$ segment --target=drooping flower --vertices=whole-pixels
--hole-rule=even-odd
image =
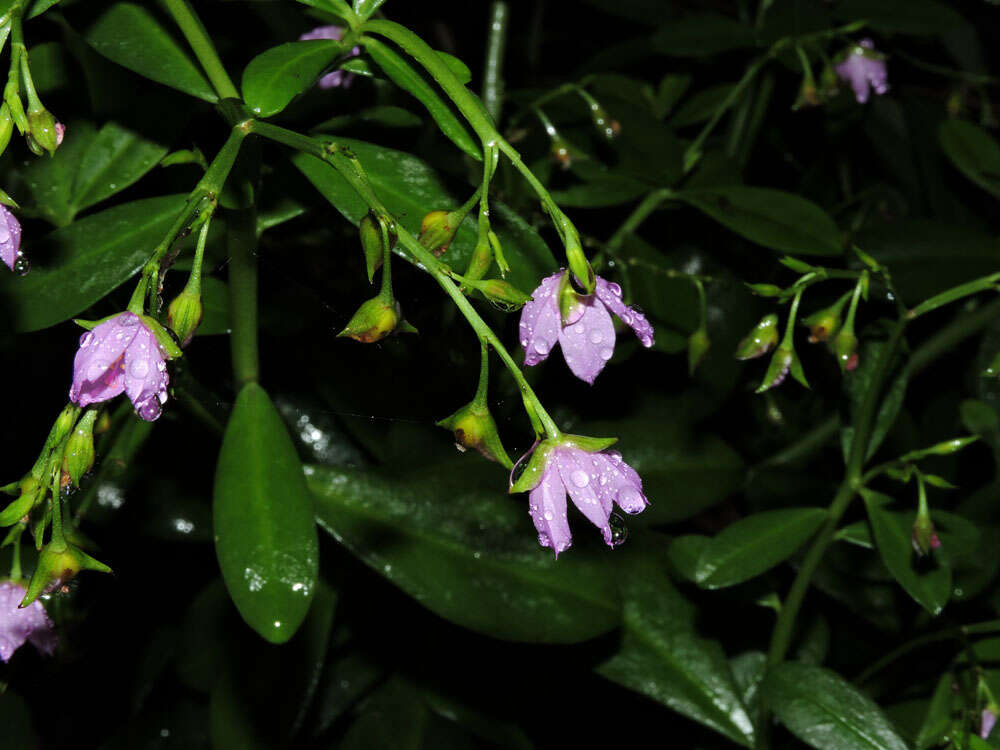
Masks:
[[[987,739],[990,735],[997,721],[997,706],[991,703],[981,711],[980,722],[980,728],[979,735],[981,739]]]
[[[53,624],[40,601],[35,601],[23,609],[18,608],[25,595],[25,587],[12,581],[0,582],[0,660],[7,662],[16,650],[29,640],[42,654],[51,655],[55,650],[57,640]]]
[[[615,332],[611,316],[612,312],[635,332],[643,346],[652,347],[654,339],[653,327],[641,312],[624,304],[620,286],[597,276],[595,291],[589,295],[580,295],[570,287],[567,270],[560,271],[542,280],[532,294],[532,300],[523,307],[520,324],[520,342],[525,350],[525,364],[531,366],[544,360],[558,342],[561,346],[564,358],[571,371],[579,378],[592,384],[613,354],[615,343]]]
[[[70,391],[70,400],[82,407],[111,399],[125,392],[131,401],[138,415],[149,422],[157,419],[167,398],[168,377],[165,361],[167,354],[151,328],[140,316],[130,312],[124,312],[99,324],[80,338],[80,346],[74,360],[73,381]]]
[[[874,50],[873,40],[865,38],[848,50],[842,60],[835,65],[835,70],[838,76],[850,85],[853,90],[858,103],[863,104],[868,100],[871,89],[880,96],[889,90],[885,57]]]
[[[24,257],[20,249],[21,237],[21,227],[19,221],[7,207],[0,203],[0,258],[11,270],[18,271],[20,265],[18,261]]]
[[[338,41],[343,38],[344,30],[341,26],[329,25],[315,28],[300,35],[299,40],[303,41],[327,39]],[[340,87],[349,87],[354,77],[353,73],[336,70],[321,77],[318,83],[319,87],[325,89]],[[350,56],[356,56],[360,54],[360,47],[356,46],[350,51]]]
[[[572,538],[567,513],[567,492],[579,511],[601,530],[605,542],[612,547],[621,542],[612,530],[612,513],[615,503],[628,514],[640,513],[649,504],[644,494],[640,477],[622,458],[618,452],[607,449],[615,440],[565,435],[559,438],[542,441],[516,464],[511,474],[510,493],[529,491],[529,509],[541,546],[551,548],[557,556],[571,545]]]

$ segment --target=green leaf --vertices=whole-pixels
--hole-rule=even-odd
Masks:
[[[31,272],[26,277],[0,276],[0,292],[12,314],[12,323],[16,331],[33,331],[54,325],[81,313],[136,273],[146,261],[156,243],[162,239],[184,204],[185,196],[176,195],[145,199],[117,206],[87,217],[50,233],[24,250],[33,263]]]
[[[596,208],[617,205],[629,202],[643,195],[650,190],[649,183],[623,175],[607,174],[607,175],[561,190],[551,191],[552,198],[560,205],[567,207]]]
[[[786,662],[768,671],[763,687],[765,699],[780,721],[797,737],[809,745],[820,750],[906,750],[906,745],[874,702],[837,674],[821,667],[792,662]]]
[[[841,447],[845,462],[850,454],[854,436],[854,414],[860,407],[874,381],[886,344],[886,340],[870,339],[862,342],[859,352],[859,367],[843,381],[843,387],[847,394],[850,413],[848,423],[841,428]],[[873,457],[888,435],[899,414],[904,402],[909,379],[909,370],[904,367],[897,370],[883,396],[878,408],[867,447],[866,460]]]
[[[639,539],[629,540],[628,561],[622,573],[624,604],[624,625],[621,646],[616,654],[597,667],[598,674],[645,695],[719,732],[737,744],[748,747],[753,747],[754,729],[736,687],[725,655],[717,642],[699,637],[693,626],[694,608],[679,594],[663,571],[656,554],[639,548]]]
[[[353,10],[364,20],[368,18],[377,11],[380,6],[386,1],[384,0],[354,0],[353,5]]]
[[[862,494],[866,505],[874,539],[884,564],[906,592],[932,615],[938,615],[943,609],[951,593],[951,568],[941,547],[923,560],[918,560],[911,541],[914,513],[903,514],[888,512],[884,507],[894,499],[881,493],[863,489]],[[917,569],[920,564],[925,565],[924,569]]]
[[[82,158],[75,176],[71,201],[76,211],[89,207],[127,188],[156,166],[167,152],[167,148],[111,121],[103,127],[90,144]]]
[[[36,0],[31,4],[30,8],[24,18],[30,19],[39,16],[50,8],[62,1],[60,0]]]
[[[311,40],[291,42],[274,47],[255,57],[244,70],[242,80],[242,93],[247,106],[258,116],[266,118],[281,112],[294,98],[312,86],[323,71],[329,67],[343,51],[344,47],[340,42],[332,40]]]
[[[1000,198],[1000,145],[980,127],[970,122],[955,120],[946,120],[939,125],[938,135],[941,147],[952,162],[965,176],[995,196]]]
[[[672,541],[668,550],[668,557],[673,568],[677,574],[690,581],[695,581],[700,556],[712,540],[706,536],[693,534],[679,537]]]
[[[440,57],[460,83],[464,85],[470,83],[472,79],[471,71],[463,61],[456,57],[440,50],[435,50],[436,54]]]
[[[304,481],[301,464],[282,420],[265,391],[253,382],[240,391],[226,429],[216,469],[213,510],[217,554],[227,589],[245,621],[267,640],[280,644],[290,639],[304,619],[313,596],[318,568],[318,541],[314,518],[314,502]]]
[[[730,95],[735,85],[731,83],[725,83],[711,86],[695,93],[684,101],[670,120],[671,127],[680,128],[705,121],[712,117]]]
[[[202,290],[203,318],[195,333],[197,336],[228,334],[231,330],[229,312],[228,287],[226,283],[213,277],[203,277],[201,281]]]
[[[915,744],[916,750],[928,750],[939,745],[942,739],[950,728],[954,693],[952,687],[954,676],[949,672],[945,672],[939,679],[926,713],[917,735]]]
[[[218,98],[208,81],[184,50],[149,10],[133,3],[119,2],[114,4],[91,25],[84,34],[85,39],[100,54],[140,75],[209,102],[216,102]]]
[[[482,159],[480,146],[464,125],[453,112],[449,104],[442,99],[428,81],[405,60],[387,45],[376,39],[365,36],[362,41],[367,52],[388,77],[398,86],[411,94],[423,103],[443,133],[453,141],[458,147],[477,160]]]
[[[922,35],[933,35],[942,34],[960,27],[966,23],[961,15],[947,4],[931,0],[840,0],[835,7],[834,12],[837,18],[850,22],[862,19],[866,21],[866,27],[880,32]]]
[[[462,203],[449,193],[436,172],[418,158],[402,152],[351,139],[338,138],[337,142],[349,147],[362,163],[375,192],[402,225],[414,235],[418,234],[422,217],[431,209],[454,209]],[[512,269],[508,279],[518,289],[534,289],[540,278],[556,268],[556,263],[545,243],[531,227],[515,213],[498,201],[490,201],[491,219]],[[325,197],[349,220],[356,225],[368,212],[368,207],[349,184],[328,164],[311,156],[296,152],[290,159]],[[475,220],[470,216],[459,228],[455,238],[442,259],[454,268],[464,271],[475,247],[477,236]]]
[[[826,510],[821,508],[791,508],[757,513],[728,526],[710,541],[701,554],[695,573],[695,580],[704,588],[720,588],[737,584],[755,577],[784,561],[812,536],[826,518]]]
[[[619,625],[620,607],[611,568],[603,561],[578,550],[556,561],[550,550],[541,548],[531,527],[526,502],[512,502],[502,479],[491,473],[490,489],[478,489],[468,473],[476,469],[466,462],[428,468],[397,480],[363,472],[312,466],[307,471],[309,483],[318,500],[319,521],[322,527],[370,566],[435,613],[463,627],[503,639],[532,642],[569,643],[591,638]]]
[[[708,56],[736,49],[754,46],[754,33],[752,28],[733,19],[718,14],[699,14],[672,21],[658,29],[651,38],[652,49],[665,55],[687,57],[699,57]]]
[[[696,207],[712,218],[751,241],[777,251],[809,255],[840,255],[844,249],[841,233],[833,219],[819,206],[797,195],[767,188],[731,186],[701,190],[676,192],[675,197]]]

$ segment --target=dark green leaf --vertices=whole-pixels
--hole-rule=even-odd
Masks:
[[[240,391],[227,426],[216,469],[213,509],[217,555],[228,591],[244,619],[262,636],[273,643],[284,643],[295,633],[308,611],[313,596],[318,567],[318,541],[314,518],[314,502],[306,485],[296,451],[282,421],[266,392],[253,382]]]
[[[281,112],[294,98],[312,86],[323,71],[327,69],[343,51],[343,44],[333,40],[310,40],[291,42],[274,47],[255,57],[244,70],[242,80],[242,93],[247,106],[258,116],[266,118]]]
[[[819,750],[906,750],[906,745],[874,702],[837,674],[824,668],[793,662],[786,662],[769,671],[764,683],[765,698],[781,722],[802,741]]]
[[[684,101],[670,120],[671,127],[680,128],[706,121],[713,116],[731,94],[735,84],[726,83],[712,86],[697,92]]]
[[[409,154],[350,139],[338,139],[338,143],[348,146],[361,162],[376,193],[403,226],[416,236],[424,214],[433,209],[452,209],[461,204],[446,189],[439,176],[424,162]],[[540,278],[555,269],[556,263],[545,243],[523,219],[498,201],[490,201],[491,219],[513,270],[507,279],[518,289],[534,289]],[[311,156],[298,153],[292,156],[292,161],[316,187],[347,219],[356,225],[368,212],[368,207],[349,184],[329,165]],[[460,227],[443,260],[454,268],[464,270],[475,247],[477,236],[475,220],[470,216]]]
[[[968,178],[995,196],[1000,198],[1000,145],[980,127],[970,122],[955,120],[945,120],[939,127],[938,133],[941,146],[954,165]]]
[[[790,557],[819,527],[827,516],[824,508],[793,508],[758,513],[731,524],[709,542],[701,554],[694,578],[703,588],[720,588],[737,584],[761,574]]]
[[[366,36],[363,40],[366,50],[375,62],[394,83],[420,100],[437,123],[442,132],[460,148],[475,159],[481,160],[481,149],[462,122],[456,117],[448,103],[444,101],[422,75],[387,45],[376,39]]]
[[[683,599],[663,572],[655,554],[644,554],[645,550],[630,547],[627,567],[623,570],[624,628],[621,646],[617,654],[596,668],[606,678],[639,692],[719,732],[739,745],[753,747],[754,728],[736,689],[725,655],[717,642],[701,638],[693,628],[694,611],[690,604]],[[637,547],[638,539],[628,541]]]
[[[92,125],[84,121],[74,121],[69,124],[65,142],[51,158],[33,159],[22,168],[13,170],[12,179],[12,191],[23,203],[26,215],[35,215],[57,226],[66,226],[72,222],[76,212],[73,199],[74,186],[81,163],[98,135]]]
[[[840,0],[835,7],[834,12],[837,17],[845,21],[865,20],[868,27],[880,32],[926,35],[942,34],[960,27],[965,23],[964,18],[947,4],[933,0]]]
[[[650,184],[630,177],[609,174],[603,177],[572,186],[563,190],[552,191],[552,196],[560,206],[593,208],[617,205],[629,202],[641,196],[650,190]]]
[[[212,277],[202,277],[202,292],[203,318],[195,334],[200,336],[226,334],[230,331],[228,288],[225,283]]]
[[[209,102],[216,102],[218,97],[200,70],[178,43],[149,10],[133,3],[119,2],[113,5],[88,28],[84,36],[87,41],[98,53],[140,75]]]
[[[308,468],[309,483],[318,500],[320,525],[360,558],[435,613],[462,626],[500,638],[533,642],[573,642],[592,637],[618,625],[620,608],[611,571],[605,562],[576,550],[557,562],[550,551],[539,547],[527,513],[527,503],[514,502],[505,494],[502,478],[494,490],[477,490],[468,480],[469,467],[465,463],[431,468],[398,481],[363,472],[313,467]]]
[[[31,273],[22,278],[10,275],[0,276],[0,291],[13,313],[13,326],[20,331],[32,331],[51,326],[78,315],[136,273],[147,260],[154,247],[166,233],[184,204],[185,196],[174,195],[140,200],[115,207],[87,217],[50,233],[36,243],[29,244],[24,250],[33,263]]]
[[[927,750],[938,746],[950,727],[954,692],[952,687],[954,678],[950,672],[946,672],[939,679],[922,723],[917,734],[915,745],[917,750]]]
[[[859,367],[842,382],[848,396],[851,419],[841,428],[841,447],[845,462],[850,454],[854,436],[853,415],[860,407],[880,368],[880,361],[886,345],[886,340],[872,339],[863,341],[859,353]],[[873,457],[888,435],[900,412],[904,401],[909,379],[909,370],[901,367],[892,379],[880,402],[867,446],[866,459]]]
[[[892,502],[892,498],[883,494],[863,489],[862,494],[864,498],[875,542],[885,565],[907,593],[933,615],[939,614],[947,602],[951,592],[951,569],[945,560],[945,553],[936,551],[926,558],[919,560],[913,549],[911,538],[914,515],[893,513],[885,509],[886,505]]]
[[[166,147],[145,138],[113,122],[105,125],[89,145],[80,162],[73,185],[72,203],[76,211],[89,207],[128,187],[157,165],[168,151]]]
[[[34,84],[38,93],[43,96],[49,93],[67,86],[70,82],[75,63],[67,53],[66,47],[57,42],[47,42],[32,47],[29,52],[31,71]]]
[[[692,534],[679,537],[672,541],[668,550],[668,555],[671,565],[677,574],[690,581],[695,581],[699,560],[703,552],[710,542],[710,537]]]
[[[677,192],[675,197],[697,207],[709,216],[751,241],[777,251],[810,255],[838,255],[844,250],[841,233],[833,219],[819,206],[797,195],[766,188],[731,186],[711,189]]]
[[[655,32],[651,39],[653,49],[663,54],[674,56],[687,56],[702,57],[754,45],[754,33],[752,28],[733,19],[715,14],[701,14],[687,17],[667,23]]]
[[[62,1],[60,0],[35,0],[31,5],[25,17],[29,19],[36,17],[40,15],[50,8]]]

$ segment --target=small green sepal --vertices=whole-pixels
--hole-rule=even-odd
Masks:
[[[502,444],[493,418],[485,406],[479,406],[473,402],[463,407],[448,417],[439,421],[437,425],[453,432],[457,447],[461,450],[474,449],[488,459],[499,463],[508,469],[512,468],[513,464]]]
[[[167,359],[175,359],[180,357],[184,354],[177,342],[163,326],[154,318],[145,314],[139,316],[143,323],[153,334]]]
[[[36,600],[50,586],[67,582],[84,569],[107,573],[111,573],[111,568],[72,545],[68,544],[63,540],[53,540],[43,547],[40,551],[35,570],[28,585],[25,597],[19,605],[20,609],[26,607]]]

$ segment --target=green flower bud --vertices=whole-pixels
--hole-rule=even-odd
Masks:
[[[54,424],[50,438],[52,444],[56,444],[62,441],[69,433],[75,423],[79,408],[70,402],[62,411]]]
[[[841,324],[841,316],[844,307],[852,293],[848,292],[840,298],[832,305],[816,312],[802,320],[802,324],[810,328],[809,342],[814,343],[826,341],[839,332]]]
[[[13,132],[14,124],[9,107],[5,102],[0,107],[0,153],[3,153],[10,141]]]
[[[550,153],[552,158],[559,165],[561,169],[566,170],[571,166],[573,160],[570,148],[567,142],[557,135],[551,139]]]
[[[922,557],[931,553],[931,551],[940,547],[941,543],[936,531],[935,526],[928,513],[918,513],[912,527],[911,538],[911,542],[914,550],[917,555]]]
[[[757,388],[756,393],[761,393],[782,383],[789,373],[805,387],[809,387],[804,375],[801,364],[793,347],[783,344],[776,349],[773,355],[767,371],[761,385]]]
[[[167,320],[167,325],[177,336],[181,347],[186,347],[192,339],[202,319],[203,313],[203,306],[200,294],[191,291],[187,287],[168,305]]]
[[[493,250],[491,244],[487,236],[480,236],[479,240],[473,252],[464,275],[467,280],[476,281],[482,278],[489,269],[493,261]]]
[[[839,365],[843,373],[850,372],[857,368],[859,361],[857,350],[858,340],[854,333],[852,326],[844,326],[837,334],[833,340],[832,345],[832,349]]]
[[[747,287],[755,294],[759,296],[772,297],[782,296],[784,289],[773,284],[747,284]]]
[[[447,418],[437,422],[437,425],[453,432],[458,450],[474,449],[489,460],[496,461],[510,470],[513,464],[504,448],[497,432],[495,421],[486,407],[471,403],[463,407]]]
[[[710,347],[710,341],[708,337],[707,330],[702,326],[693,332],[688,340],[688,359],[689,373],[692,377],[695,371],[704,358]]]
[[[32,511],[44,495],[45,489],[38,479],[29,475],[19,483],[20,495],[9,503],[0,514],[0,527],[11,526],[19,522]]]
[[[34,601],[48,588],[70,581],[76,574],[85,569],[108,573],[112,572],[109,567],[62,540],[53,540],[41,549],[36,567],[28,586],[24,599],[19,606],[23,609]]]
[[[422,221],[418,239],[421,245],[430,251],[437,257],[443,255],[448,249],[457,231],[458,227],[464,219],[467,213],[460,210],[454,211],[434,210],[425,215]]]
[[[533,298],[529,295],[525,294],[504,280],[498,279],[489,279],[475,285],[490,301],[508,311],[517,310]]]
[[[752,359],[762,356],[773,349],[777,345],[779,337],[778,324],[778,315],[770,314],[762,318],[746,336],[741,340],[734,356],[740,360]]]
[[[810,75],[803,78],[798,95],[792,107],[793,110],[816,106],[821,103],[821,99],[814,81]]]
[[[29,127],[28,142],[32,151],[40,155],[44,152],[54,154],[59,145],[60,138],[55,119],[49,111],[43,108],[41,109],[30,109],[27,113]]]
[[[395,330],[400,323],[400,311],[398,303],[384,300],[380,295],[363,303],[345,327],[337,336],[341,337],[346,336],[363,343],[372,343],[383,339]]]
[[[93,435],[93,429],[98,411],[93,408],[84,413],[67,442],[63,457],[63,462],[62,466],[64,473],[68,475],[73,485],[79,486],[80,480],[93,466],[95,458]]]
[[[380,220],[375,214],[371,212],[361,219],[359,230],[362,247],[365,256],[368,279],[371,284],[375,272],[382,266],[386,250]],[[388,237],[390,251],[395,246],[397,237],[394,231],[388,228],[386,233]]]

